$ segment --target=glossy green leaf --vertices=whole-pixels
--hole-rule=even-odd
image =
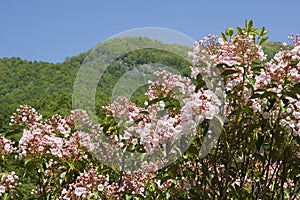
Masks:
[[[266,43],[268,41],[269,37],[268,36],[263,38],[262,38],[259,44],[262,45]]]
[[[228,34],[231,38],[232,37],[234,33],[234,29],[233,28],[229,28],[228,30]]]
[[[238,34],[241,35],[243,33],[243,29],[239,27],[237,27]]]
[[[265,34],[264,35],[265,31],[265,27],[262,27],[259,34],[260,36],[264,36]]]
[[[221,33],[222,38],[224,41],[228,41],[226,36],[222,31]]]
[[[287,92],[289,91],[285,92],[282,94],[296,99],[299,97],[297,97],[297,93],[291,92]]]
[[[221,76],[228,76],[233,74],[238,73],[238,71],[231,69],[227,69],[229,70],[224,70],[221,74]]]

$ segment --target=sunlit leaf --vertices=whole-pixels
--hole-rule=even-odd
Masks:
[[[262,45],[266,43],[268,41],[269,37],[268,36],[263,38],[262,38],[259,44]]]

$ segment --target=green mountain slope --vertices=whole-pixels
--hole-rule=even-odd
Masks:
[[[35,108],[43,115],[47,118],[56,113],[63,115],[69,114],[72,107],[72,97],[73,85],[78,71],[87,56],[89,52],[69,58],[61,63],[55,64],[44,62],[32,62],[16,58],[0,58],[0,133],[5,133],[9,128],[9,118],[20,104],[27,104]],[[97,111],[98,115],[104,114],[101,107],[108,104],[110,99],[111,91],[118,79],[127,71],[133,68],[137,65],[141,65],[149,63],[157,63],[169,66],[176,69],[186,76],[189,72],[190,63],[176,54],[167,51],[156,49],[146,48],[133,51],[116,59],[107,69],[99,82],[96,95]],[[122,52],[127,48],[131,49],[142,45],[152,47],[161,47],[161,49],[166,49],[172,52],[177,52],[184,56],[192,48],[173,44],[165,44],[161,42],[143,37],[133,37],[114,40],[114,42],[105,43],[101,50],[107,51],[97,53],[109,55],[116,52],[109,52],[115,50],[114,45]]]

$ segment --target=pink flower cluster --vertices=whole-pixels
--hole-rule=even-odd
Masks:
[[[19,142],[19,153],[20,157],[42,157],[46,155],[50,155],[61,159],[68,158],[78,159],[87,151],[80,147],[86,146],[90,147],[92,144],[89,139],[90,139],[89,134],[84,132],[75,130],[75,120],[74,122],[75,114],[68,117],[62,117],[58,115],[54,115],[51,120],[41,121],[42,117],[32,108],[26,105],[21,107],[17,111],[11,118],[13,123],[20,125],[26,124],[23,134]],[[76,116],[79,116],[80,112],[83,117],[87,115],[83,112],[75,111],[77,112]]]
[[[280,121],[280,125],[281,125],[291,132],[294,136],[300,136],[300,99],[299,101],[300,95],[297,95],[298,99],[297,100],[293,98],[289,97],[287,97],[285,98],[289,100],[289,104],[286,109],[284,114],[282,114],[282,118]]]
[[[220,48],[217,49],[214,60],[215,60],[217,64],[226,64],[229,66],[237,65],[241,65],[241,64],[249,66],[254,62],[260,60],[265,60],[266,58],[261,46],[255,43],[254,40],[253,36],[248,34],[244,32],[242,35],[237,34],[234,38],[229,41],[224,41],[220,38],[219,40]]]
[[[287,38],[292,42],[294,46],[299,46],[300,44],[300,34],[293,34],[295,33],[291,34],[292,35]]]
[[[126,192],[127,193],[132,195],[137,194],[144,196],[144,188],[149,180],[151,180],[154,178],[154,174],[150,173],[131,172],[127,172],[122,175],[121,181],[117,182],[110,181],[106,176],[100,174],[92,167],[88,172],[82,173],[77,177],[76,182],[68,185],[68,187],[63,189],[59,198],[57,198],[61,200],[80,199],[99,199],[103,198],[116,199],[122,199],[122,193]]]
[[[106,112],[107,117],[113,117],[116,122],[117,124],[118,122],[118,128],[122,130],[123,130],[123,134],[114,133],[108,132],[108,134],[111,134],[109,138],[114,142],[114,144],[122,148],[128,147],[131,145],[136,145],[139,143],[139,139],[138,135],[135,130],[135,122],[140,120],[146,122],[150,121],[150,117],[140,112],[145,111],[145,109],[138,107],[134,104],[129,102],[128,101],[126,97],[120,97],[110,105],[106,106],[107,114]],[[119,123],[122,122],[124,123]]]
[[[202,57],[208,55],[210,56],[208,57],[216,63],[214,64],[225,64],[230,67],[234,65],[246,65],[250,66],[254,61],[261,60],[265,60],[266,56],[263,51],[261,46],[255,43],[253,36],[243,32],[243,34],[237,34],[232,38],[228,41],[224,41],[222,38],[218,38],[218,36],[214,35],[210,35],[204,38],[194,45],[194,52],[188,53],[198,62],[194,62],[196,65],[199,64],[199,61],[207,61],[207,57]]]
[[[88,171],[89,172],[83,173],[81,173],[77,178],[75,183],[72,183],[68,185],[68,187],[63,189],[59,198],[57,199],[64,200],[89,199],[100,199],[104,197],[102,196],[107,196],[111,198],[113,197],[115,198],[118,196],[115,192],[118,187],[116,183],[112,184],[110,184],[106,177],[102,175],[99,175],[97,171],[93,168]]]
[[[36,112],[35,108],[31,108],[31,107],[27,105],[23,105],[15,111],[18,113],[14,113],[11,117],[11,121],[10,125],[17,124],[23,126],[29,125],[32,124],[38,123],[42,120],[42,116]]]
[[[14,143],[13,141],[7,139],[3,136],[0,133],[0,156],[1,154],[4,155],[9,154],[16,150],[16,149],[17,148],[13,147]]]
[[[107,116],[113,116],[116,122],[124,121],[123,127],[119,122],[118,124],[119,128],[123,129],[123,134],[118,135],[114,134],[110,137],[117,145],[121,147],[138,144],[143,145],[147,153],[151,153],[172,137],[171,133],[167,131],[172,128],[174,129],[175,124],[178,123],[178,119],[173,118],[166,114],[159,117],[158,112],[164,110],[163,102],[158,103],[150,106],[146,109],[138,107],[130,102],[124,97],[120,97],[108,107],[107,106],[108,111]],[[148,114],[141,113],[142,111],[146,113],[147,112]],[[137,124],[134,122],[138,122]]]
[[[227,70],[233,70],[237,73],[233,73],[225,78],[223,82],[226,91],[231,91],[235,90],[239,87],[238,91],[234,91],[239,95],[243,95],[242,99],[248,100],[250,96],[252,91],[246,87],[242,87],[242,84],[249,83],[251,82],[244,77],[252,77],[253,73],[251,66],[254,62],[259,60],[261,61],[267,59],[263,51],[261,46],[255,43],[252,35],[248,35],[245,31],[242,35],[238,34],[236,35],[228,41],[224,41],[223,39],[213,35],[209,35],[208,37],[205,37],[197,43],[195,43],[193,52],[189,52],[189,56],[193,58],[194,67],[191,67],[192,73],[192,77],[196,78],[198,74],[204,75],[204,79],[211,79],[215,77],[219,79],[218,75]],[[217,65],[221,65],[217,70],[215,69]],[[206,66],[204,66],[204,62]]]
[[[210,60],[210,56],[215,54],[217,41],[218,37],[217,35],[213,35],[209,34],[209,35],[204,37],[203,39],[198,42],[194,42],[193,51],[194,52],[188,52],[188,56],[192,58],[192,62],[193,66],[198,66],[201,61],[206,63]],[[193,68],[192,70],[192,78],[196,78],[197,75],[198,74],[193,72]]]
[[[161,97],[164,95],[169,95],[174,98],[179,99],[180,96],[187,97],[194,93],[195,91],[195,86],[189,78],[181,76],[182,75],[172,74],[169,72],[162,70],[164,71],[159,71],[155,72],[156,78],[157,76],[157,80],[154,82],[149,81],[150,85],[148,90],[146,94],[150,100],[157,99],[155,98]]]
[[[156,82],[150,82],[149,90],[146,94],[148,97],[150,102],[145,102],[145,108],[138,107],[128,101],[125,97],[121,97],[107,107],[107,116],[114,117],[121,129],[123,128],[124,134],[120,136],[113,135],[111,138],[119,143],[117,144],[122,147],[128,143],[136,145],[139,140],[139,145],[143,145],[147,153],[151,154],[161,147],[178,139],[184,134],[190,134],[194,130],[198,123],[200,123],[205,119],[212,119],[214,115],[218,114],[221,103],[215,94],[209,90],[200,90],[195,94],[195,86],[189,78],[178,75],[171,74],[165,71],[156,72],[157,78]],[[175,100],[180,104],[172,107],[173,105],[165,106],[172,100]],[[124,121],[123,127],[119,122]],[[127,143],[123,141],[127,139]],[[178,111],[178,105],[180,108]]]
[[[266,57],[261,47],[254,42],[253,36],[244,33],[235,35],[231,40],[226,41],[213,35],[204,38],[194,45],[194,51],[190,52],[190,56],[194,58],[195,64],[192,68],[192,75],[195,79],[198,74],[205,74],[211,77],[212,71],[209,61],[213,61],[215,65],[219,64],[224,65],[219,69],[219,74],[227,70],[232,70],[236,71],[223,79],[226,92],[235,92],[235,94],[242,97],[243,102],[235,102],[246,104],[250,101],[250,98],[254,91],[249,87],[245,87],[245,85],[252,85],[251,77],[255,78],[254,90],[260,89],[264,89],[268,91],[277,93],[279,97],[283,95],[285,99],[289,102],[285,113],[281,112],[281,125],[287,127],[295,135],[300,135],[299,106],[299,95],[295,98],[283,94],[293,88],[295,84],[299,83],[300,79],[300,38],[298,34],[293,34],[289,38],[295,46],[290,50],[283,50],[276,54],[273,60],[266,63],[259,74],[254,75],[252,65],[256,61],[264,61]],[[254,111],[264,113],[268,105],[268,99],[255,98],[251,100]],[[281,101],[274,104],[273,109],[278,110],[274,113],[264,114],[264,117],[275,116],[279,115],[280,105],[284,103]],[[233,102],[225,102],[225,107],[226,113],[230,113],[232,109],[230,106]],[[209,65],[208,67],[200,66],[196,66],[201,64],[200,60]]]
[[[18,176],[14,173],[16,172],[11,172],[9,173],[0,173],[0,199],[3,194],[8,192],[12,190],[18,186],[22,184],[18,182]]]
[[[256,82],[255,87],[258,89],[265,88],[271,84],[275,84],[278,86],[268,90],[273,91],[271,92],[281,93],[284,87],[288,86],[289,82],[294,83],[299,83],[300,79],[300,72],[299,74],[300,66],[300,43],[291,50],[284,50],[277,53],[274,58],[270,62],[266,63],[265,68],[261,70],[260,74],[256,76]]]
[[[155,176],[156,174],[155,172],[151,173],[144,173],[143,171],[139,170],[135,172],[126,172],[122,178],[120,185],[119,191],[120,193],[122,192],[127,193],[133,195],[138,194],[146,198],[145,193],[145,188],[147,187],[147,183],[152,182],[155,180]]]
[[[274,103],[273,110],[276,116],[281,118],[280,124],[285,127],[289,130],[296,136],[300,136],[300,106],[299,93],[294,96],[290,96],[286,92],[294,89],[295,85],[300,83],[300,40],[298,35],[294,35],[289,38],[296,45],[290,50],[283,50],[276,54],[274,58],[270,62],[266,63],[265,67],[256,77],[255,89],[264,89],[264,90],[276,93],[278,96],[284,98],[288,103],[283,111],[282,106],[286,103],[281,100]],[[253,102],[253,107],[255,111],[259,111],[263,105],[267,104],[268,100],[254,99]]]

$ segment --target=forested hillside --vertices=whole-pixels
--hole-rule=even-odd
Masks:
[[[0,132],[4,133],[8,131],[9,118],[20,104],[27,104],[39,110],[44,117],[49,117],[56,113],[63,115],[69,114],[72,107],[72,97],[73,83],[76,77],[77,72],[88,53],[84,53],[67,59],[64,62],[55,64],[44,62],[33,62],[16,58],[1,58],[0,61],[0,116]],[[177,55],[162,50],[148,49],[131,52],[117,60],[122,60],[122,65],[117,61],[108,68],[99,84],[97,92],[97,111],[101,113],[101,107],[108,104],[109,100],[109,94],[118,78],[124,74],[128,68],[132,68],[136,65],[140,65],[150,63],[160,63],[175,68],[184,74],[188,74],[190,64],[185,60]],[[127,49],[129,45],[150,44],[163,47],[163,49],[169,49],[173,52],[188,52],[191,48],[172,44],[164,44],[158,41],[152,40],[145,38],[128,38],[119,40],[118,46],[122,46]],[[127,69],[123,68],[126,64]]]

